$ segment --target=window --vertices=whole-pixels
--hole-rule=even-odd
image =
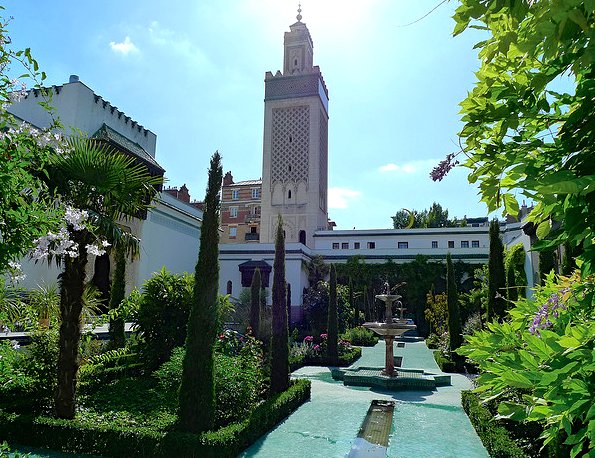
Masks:
[[[252,208],[252,215],[260,215],[261,211],[261,207],[259,206],[255,206],[253,207]]]
[[[480,244],[479,246],[479,241],[477,240],[473,240],[472,243],[472,248],[479,248]]]
[[[232,294],[233,284],[232,286],[232,281],[227,281],[226,290],[228,295],[230,295]]]
[[[260,198],[260,189],[258,188],[252,188],[251,193],[252,191],[252,199],[256,199]]]
[[[304,230],[300,230],[299,233],[299,243],[306,245],[306,233]]]
[[[461,248],[469,248],[469,241],[461,241]]]
[[[448,248],[454,248],[454,241],[448,241]]]
[[[367,242],[367,248],[370,249],[375,249],[375,242]]]
[[[344,242],[341,244],[341,248],[344,249],[349,249],[349,244],[348,242]]]
[[[257,227],[255,226],[251,226],[250,229],[250,233],[252,234],[256,234],[257,232]]]
[[[291,199],[292,195],[292,193],[290,189],[288,192],[288,199]]]
[[[232,218],[237,218],[238,214],[238,207],[230,207],[229,211],[231,219]]]
[[[231,199],[234,200],[238,200],[239,198],[239,190],[237,189],[233,189],[231,192]]]
[[[398,242],[398,249],[408,249],[408,242]]]
[[[438,248],[438,241],[432,241],[431,246],[433,248]]]
[[[335,249],[339,249],[339,245],[340,246],[338,242],[333,242],[332,244],[332,248]]]
[[[237,235],[237,227],[229,227],[229,236],[232,237],[236,237]]]
[[[354,242],[354,249],[360,249],[360,242]]]

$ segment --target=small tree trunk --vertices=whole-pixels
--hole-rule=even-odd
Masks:
[[[77,374],[79,367],[79,347],[81,332],[81,322],[82,300],[84,288],[85,268],[87,263],[86,240],[86,231],[82,233],[74,233],[73,239],[77,242],[79,255],[75,258],[65,257],[65,265],[64,270],[60,277],[60,302],[61,322],[59,334],[59,346],[57,388],[55,400],[55,407],[57,418],[73,419],[75,415],[76,403],[76,396]]]
[[[447,297],[448,319],[448,327],[449,333],[450,349],[456,360],[455,350],[459,348],[462,342],[462,333],[460,315],[458,301],[458,294],[455,279],[455,274],[450,254],[449,252],[447,255]]]

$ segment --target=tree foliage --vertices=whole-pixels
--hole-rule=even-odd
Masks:
[[[258,339],[260,338],[261,305],[261,276],[260,269],[256,268],[253,275],[250,291],[250,326],[252,329],[253,336]]]
[[[567,241],[574,248],[583,243],[582,268],[586,274],[594,269],[595,245],[592,235],[595,231],[595,113],[592,106],[595,95],[594,46],[592,41],[595,34],[595,4],[591,0],[551,1],[520,1],[462,0],[455,14],[455,36],[470,26],[487,31],[487,38],[476,45],[481,62],[474,88],[461,104],[464,126],[460,133],[466,158],[464,165],[470,169],[469,182],[479,184],[480,194],[491,212],[503,206],[508,214],[517,216],[519,207],[516,195],[520,193],[537,203],[527,218],[536,225],[537,237],[549,240],[541,245],[555,246]],[[454,155],[450,155],[439,167],[446,171]],[[559,229],[552,230],[552,221],[562,222]]]
[[[447,299],[448,321],[448,326],[450,350],[453,352],[459,348],[462,342],[462,329],[458,298],[458,294],[453,265],[450,253],[447,253],[446,261],[447,279],[447,289],[446,293]]]
[[[21,258],[33,245],[33,241],[56,227],[58,223],[60,208],[54,206],[48,195],[43,171],[50,157],[55,154],[56,138],[49,132],[56,124],[43,132],[16,120],[6,109],[9,105],[25,95],[26,81],[40,90],[42,105],[47,106],[46,92],[40,87],[46,75],[39,70],[38,64],[31,54],[30,49],[16,51],[10,48],[11,41],[7,27],[8,20],[0,16],[0,188],[0,274],[7,269],[9,261]],[[18,81],[9,76],[10,70],[24,72]]]
[[[331,264],[330,270],[329,293],[328,318],[327,323],[327,352],[330,361],[334,363],[338,361],[338,321],[337,298],[337,282],[336,269],[334,264]]]
[[[279,216],[275,241],[275,255],[273,269],[272,306],[272,312],[273,316],[272,325],[271,350],[271,391],[273,394],[285,391],[289,386],[289,342],[288,321],[286,297],[285,264],[285,239],[283,231],[283,222],[281,216]]]
[[[186,341],[186,353],[184,359],[182,381],[180,388],[179,405],[180,426],[182,430],[195,433],[208,430],[213,426],[215,417],[214,364],[213,354],[217,330],[219,266],[218,259],[220,192],[222,180],[221,156],[216,151],[211,158],[209,171],[200,241],[199,254],[195,272],[193,298],[188,325]]]
[[[391,217],[393,221],[393,229],[403,229],[410,226],[413,228],[428,228],[451,227],[462,226],[466,225],[465,220],[449,219],[448,210],[443,208],[440,204],[434,202],[428,210],[417,211],[404,209],[397,211],[395,215]]]
[[[505,250],[505,260],[506,282],[507,299],[510,301],[516,301],[520,297],[525,297],[525,288],[527,284],[524,266],[525,260],[525,253],[523,243],[519,243],[510,247]]]
[[[499,230],[499,223],[497,219],[493,219],[490,225],[489,233],[490,243],[488,269],[488,286],[487,319],[489,321],[495,318],[499,319],[503,318],[506,306],[504,298],[505,294],[506,278],[504,264],[504,249]]]

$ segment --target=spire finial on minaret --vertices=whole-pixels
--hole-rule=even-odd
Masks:
[[[298,6],[298,16],[297,14],[296,19],[297,19],[299,23],[300,22],[302,18],[301,11],[302,11],[301,8],[301,3],[299,3]]]

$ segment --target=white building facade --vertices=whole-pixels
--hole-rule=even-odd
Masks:
[[[147,212],[146,218],[123,222],[140,241],[140,256],[127,267],[127,290],[138,287],[164,266],[170,271],[177,273],[194,271],[199,249],[202,211],[164,192],[160,192],[153,208]],[[146,165],[151,174],[162,176],[165,171],[156,160],[156,135],[97,94],[79,80],[78,76],[72,75],[68,83],[48,88],[50,95],[49,101],[55,109],[53,116],[59,119],[64,127],[64,133],[69,136],[73,129],[107,144],[114,149],[134,158],[135,162]],[[11,114],[29,124],[41,129],[49,127],[53,120],[51,115],[38,104],[46,99],[39,89],[29,90],[25,98],[11,105],[8,110]],[[27,276],[21,285],[26,288],[31,289],[42,283],[48,284],[55,283],[59,272],[57,267],[22,259],[23,271]],[[93,258],[89,263],[88,275],[90,279],[94,272]]]

